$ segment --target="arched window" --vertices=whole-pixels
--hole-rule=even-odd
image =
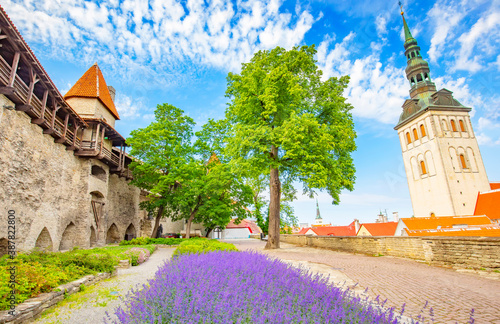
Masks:
[[[420,161],[421,170],[422,174],[423,175],[427,174],[427,169],[426,171],[425,163],[424,161]]]
[[[406,132],[406,136],[407,144],[409,144],[413,141],[411,141],[411,137],[409,132]]]
[[[430,217],[436,217],[434,212],[431,212]]]
[[[457,132],[456,124],[454,120],[452,118],[451,123],[451,127],[453,132]]]
[[[465,158],[463,154],[459,154],[461,155],[459,156],[462,168],[463,169],[467,169],[467,166]]]
[[[423,124],[420,125],[421,136],[424,137],[426,136],[425,128]]]
[[[462,120],[459,120],[459,125],[462,132],[465,132],[465,128],[464,123]]]
[[[419,138],[418,135],[417,131],[414,127],[413,131],[414,139],[417,140]]]
[[[442,123],[443,131],[447,131],[448,129],[447,121],[444,119],[443,118]]]

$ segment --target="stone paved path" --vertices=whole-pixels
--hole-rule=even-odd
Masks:
[[[307,261],[331,267],[335,271],[339,271],[353,281],[358,283],[362,289],[369,288],[368,293],[374,299],[378,294],[382,300],[388,299],[386,306],[399,308],[406,302],[405,315],[416,317],[428,300],[429,304],[428,308],[433,307],[435,323],[468,323],[471,309],[475,310],[474,318],[476,323],[495,323],[500,324],[500,280],[485,278],[473,273],[463,273],[450,269],[432,266],[414,261],[390,257],[373,257],[298,246],[282,243],[280,250],[264,251],[265,241],[251,240],[227,240],[242,250],[253,249],[286,260]],[[429,318],[429,312],[425,311],[424,317]],[[317,271],[322,271],[320,266]]]
[[[147,282],[147,280],[153,278],[159,266],[163,265],[165,261],[170,259],[175,248],[159,248],[153,253],[148,261],[138,266],[132,267],[128,269],[119,269],[117,276],[108,279],[88,287],[86,291],[77,293],[64,300],[59,304],[33,323],[56,323],[89,324],[102,323],[106,313],[113,314],[114,309],[121,304],[120,297],[124,297],[132,288],[140,287]],[[117,317],[111,317],[113,320]]]

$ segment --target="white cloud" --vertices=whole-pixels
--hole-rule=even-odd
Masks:
[[[490,13],[485,17],[481,17],[472,27],[469,32],[462,34],[459,39],[461,46],[458,57],[455,63],[455,69],[464,70],[475,72],[483,68],[481,62],[485,52],[495,53],[500,43],[500,37],[498,36],[500,33],[500,10]]]
[[[435,26],[435,30],[431,40],[431,45],[428,54],[431,62],[436,62],[441,56],[446,44],[445,45],[446,40],[452,36],[454,27],[460,22],[465,15],[465,11],[459,9],[458,4],[444,5],[440,2],[436,2],[432,9],[429,12],[429,16],[432,21],[434,21]]]
[[[142,116],[141,112],[144,112],[144,107],[142,102],[133,99],[123,94],[117,93],[115,100],[115,105],[121,118],[136,118]]]
[[[351,32],[339,43],[335,44],[334,48],[329,50],[332,40],[327,38],[322,42],[318,48],[318,64],[323,71],[325,79],[332,76],[349,75],[351,79],[348,87],[345,93],[350,103],[354,106],[353,115],[359,117],[373,119],[386,124],[394,124],[397,120],[401,112],[401,106],[405,99],[408,95],[409,85],[405,78],[404,69],[396,67],[390,64],[384,66],[380,61],[378,50],[372,48],[372,54],[358,59],[350,59],[352,53],[349,50],[352,43],[356,41],[355,34]]]
[[[152,0],[100,1],[41,0],[36,2],[29,0],[14,1],[6,0],[2,5],[29,43],[42,43],[46,52],[54,56],[80,61],[87,65],[97,61],[101,64],[106,64],[130,77],[137,75],[143,65],[148,65],[151,69],[150,74],[161,74],[165,80],[165,74],[181,75],[190,63],[199,66],[212,67],[235,71],[239,70],[241,62],[248,61],[255,51],[281,46],[287,48],[300,44],[304,37],[316,20],[308,10],[295,14],[281,11],[282,0],[243,0],[236,3],[226,0],[207,2],[196,0],[189,0],[185,2]]]

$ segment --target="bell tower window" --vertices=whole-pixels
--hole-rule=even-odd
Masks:
[[[456,124],[454,120],[451,120],[451,124],[452,130],[453,132],[457,132]]]
[[[464,123],[462,120],[459,120],[459,125],[462,132],[465,132],[465,128]]]
[[[426,136],[425,128],[423,124],[420,125],[421,136],[424,137]]]
[[[424,161],[420,161],[420,165],[422,174],[423,175],[427,174],[427,169],[426,171],[425,163]]]
[[[417,80],[417,82],[421,82],[423,79],[422,80],[422,75],[421,74],[417,74],[416,78]]]
[[[459,156],[462,168],[463,169],[467,169],[467,166],[465,158],[463,154],[459,154],[461,155]]]
[[[406,132],[406,136],[407,144],[409,144],[413,141],[411,141],[411,137],[409,132]]]
[[[417,129],[414,128],[413,131],[414,138],[416,141],[419,137],[418,136]]]

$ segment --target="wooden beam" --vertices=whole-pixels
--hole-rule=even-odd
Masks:
[[[57,112],[61,107],[59,104],[58,105],[55,99],[53,101],[54,105],[54,109],[51,122],[50,128],[43,131],[45,132],[42,133],[46,134],[50,134],[54,133],[54,128],[55,120]]]
[[[0,40],[5,39],[9,36],[6,35],[0,35]]]
[[[20,52],[18,51],[16,51],[14,55],[13,62],[9,79],[8,87],[13,87],[16,75],[17,75],[17,70],[20,57]]]
[[[15,91],[14,87],[4,86],[0,86],[0,94],[8,95],[12,95],[16,92]]]
[[[100,146],[99,155],[103,154],[102,153],[104,139],[105,131],[105,126],[104,128],[103,126],[102,131]]]
[[[40,118],[32,120],[32,123],[36,124],[41,125],[44,123],[45,119],[44,119],[47,102],[49,90],[48,92],[47,88],[44,92],[44,93],[42,101],[42,109],[41,113]]]
[[[69,112],[66,113],[64,124],[64,129],[61,138],[58,139],[54,142],[59,143],[64,143],[66,140],[66,135],[68,126],[69,116],[70,116]]]
[[[31,75],[29,88],[28,93],[28,97],[26,101],[26,105],[31,105],[31,102],[33,95],[35,84],[41,80],[37,77],[37,76],[33,68],[30,68],[30,75]]]

